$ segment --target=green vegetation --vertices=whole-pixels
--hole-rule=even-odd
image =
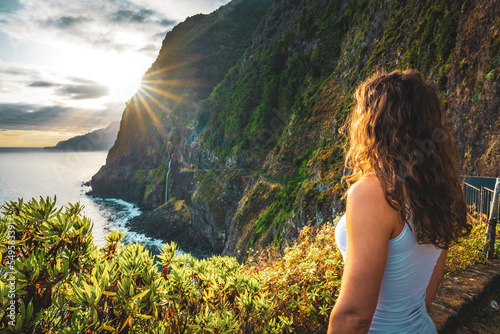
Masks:
[[[277,35],[270,26],[261,25],[258,30],[266,39],[256,34],[254,42],[214,90],[209,98],[199,103],[198,127],[205,132],[202,143],[223,161],[235,154],[247,160],[254,159],[262,163],[262,173],[279,180],[283,184],[288,184],[262,212],[259,218],[243,221],[244,228],[254,232],[240,251],[259,243],[282,242],[281,227],[303,208],[298,208],[300,189],[306,190],[305,181],[316,175],[322,176],[318,181],[333,187],[340,182],[343,156],[343,136],[336,136],[353,105],[352,94],[359,81],[379,70],[415,68],[434,81],[442,96],[446,96],[449,75],[454,66],[452,57],[457,41],[457,31],[461,16],[461,2],[453,0],[410,1],[406,3],[392,2],[387,6],[385,2],[360,0],[345,2],[338,0],[332,0],[325,2],[310,1],[307,7],[293,13],[289,24]],[[485,67],[484,81],[494,77],[494,69]],[[480,101],[480,86],[471,101],[476,104]],[[330,202],[334,196],[330,191]]]
[[[156,260],[140,243],[126,246],[121,243],[123,236],[120,231],[114,231],[106,237],[107,245],[98,250],[92,241],[92,222],[81,214],[82,205],[76,204],[57,209],[54,198],[35,200],[4,203],[0,225],[0,328],[16,333],[243,333],[250,331],[261,333],[313,333],[326,330],[330,311],[338,295],[343,267],[341,256],[334,242],[334,229],[332,224],[326,224],[319,229],[305,227],[294,245],[284,248],[267,248],[257,252],[251,252],[246,264],[241,264],[231,257],[215,257],[199,260],[187,255],[177,255],[175,243],[165,245]],[[472,263],[484,261],[484,256],[477,250],[484,237],[485,224],[473,219],[475,226],[471,237],[460,244],[451,247],[447,268],[448,272]],[[11,302],[15,303],[16,320],[9,318]]]
[[[145,78],[155,90],[147,91],[152,99],[149,105],[159,120],[141,128],[140,118],[147,120],[152,117],[138,100],[128,106],[129,125],[121,131],[120,154],[110,153],[110,168],[98,173],[118,182],[105,182],[105,191],[110,183],[123,187],[113,195],[122,196],[131,191],[137,192],[138,204],[151,208],[161,206],[164,190],[162,167],[167,152],[176,158],[176,173],[191,173],[193,164],[198,171],[193,184],[187,190],[179,184],[184,178],[171,179],[172,188],[186,193],[178,196],[187,199],[192,197],[210,211],[206,214],[213,217],[219,233],[235,232],[228,238],[239,242],[225,245],[231,254],[244,253],[251,247],[258,248],[270,242],[285,243],[297,235],[289,232],[297,225],[311,224],[315,217],[328,217],[332,207],[341,211],[341,177],[343,173],[344,139],[340,130],[353,106],[353,92],[360,81],[378,71],[415,68],[435,87],[459,137],[460,164],[464,166],[483,165],[488,174],[495,175],[495,150],[488,155],[483,154],[496,140],[492,94],[498,78],[498,61],[500,57],[499,20],[485,17],[472,27],[473,18],[483,16],[489,2],[475,8],[456,0],[434,0],[384,1],[351,0],[304,1],[293,5],[285,1],[253,0],[233,2],[210,15],[196,15],[175,27],[166,38],[159,57]],[[256,199],[251,196],[260,175],[273,182],[272,196]],[[253,214],[242,214],[237,208],[247,208]],[[99,195],[99,182],[95,182],[94,192]],[[320,183],[322,191],[309,191]],[[481,137],[487,141],[471,145]],[[187,201],[189,209],[200,210]],[[228,213],[227,204],[235,208]],[[201,169],[210,169],[206,176]],[[471,146],[479,148],[469,152]]]
[[[277,229],[289,218],[293,208],[293,203],[300,185],[296,179],[288,182],[286,186],[282,187],[280,191],[276,194],[272,203],[258,219],[253,224],[254,232],[252,235],[249,246],[252,247],[262,234],[266,230],[272,225],[275,224]],[[272,238],[269,240],[265,240],[269,243],[274,241],[278,243],[282,243],[282,239],[278,238],[274,240]]]
[[[60,210],[55,209],[55,200],[47,200],[13,203],[6,204],[3,208],[0,243],[2,258],[0,289],[1,302],[0,311],[0,327],[19,333],[105,333],[204,333],[208,330],[214,333],[245,332],[249,328],[259,329],[259,332],[275,333],[282,332],[285,322],[273,320],[273,303],[269,303],[271,294],[262,289],[262,280],[254,275],[242,273],[243,267],[233,258],[214,257],[206,260],[197,260],[187,255],[176,255],[175,243],[165,245],[159,258],[161,270],[156,267],[154,257],[139,244],[125,246],[119,242],[123,235],[116,231],[107,236],[107,245],[99,250],[93,245],[91,233],[92,223],[81,215],[81,206],[77,204]],[[9,326],[6,310],[10,303],[9,280],[14,277],[17,315],[14,327]],[[14,252],[9,247],[7,233],[10,227],[16,231],[16,242]]]
[[[404,57],[403,63],[412,68],[419,68],[428,71],[434,67],[446,63],[453,48],[455,47],[459,17],[459,2],[445,0],[441,0],[433,3],[422,9],[424,16],[415,30],[410,35],[408,41],[408,50]]]

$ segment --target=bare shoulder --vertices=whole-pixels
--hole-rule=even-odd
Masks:
[[[353,210],[369,211],[374,216],[380,216],[385,218],[385,220],[390,217],[397,217],[397,211],[392,208],[387,201],[380,180],[374,175],[370,174],[365,176],[358,181],[349,189],[347,197],[347,205]]]
[[[347,198],[354,202],[361,201],[380,202],[385,201],[385,196],[380,181],[374,174],[370,174],[363,177],[350,187]]]

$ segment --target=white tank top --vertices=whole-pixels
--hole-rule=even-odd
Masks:
[[[435,326],[428,314],[425,305],[425,292],[438,258],[441,253],[440,249],[431,244],[418,244],[410,227],[406,224],[402,232],[395,238],[389,241],[389,246],[387,262],[383,278],[377,306],[372,322],[369,333],[412,333],[437,333]],[[336,242],[345,261],[347,245],[346,219],[344,215],[336,226],[335,235]]]

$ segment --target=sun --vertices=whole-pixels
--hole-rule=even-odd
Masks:
[[[112,55],[108,55],[108,59],[105,60],[101,70],[102,75],[99,82],[101,82],[109,87],[112,96],[120,99],[126,101],[132,97],[136,93],[140,86],[143,75],[151,63],[151,61],[140,55],[131,52]]]
[[[134,51],[122,51],[122,52],[94,49],[86,47],[73,46],[68,50],[59,56],[59,69],[72,76],[93,81],[109,88],[109,94],[106,98],[107,100],[126,102],[136,93],[140,86],[141,79],[153,60],[145,55]]]

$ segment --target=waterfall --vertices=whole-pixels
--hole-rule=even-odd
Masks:
[[[168,192],[169,180],[169,176],[170,172],[171,164],[172,159],[170,159],[168,165],[168,167],[166,175],[166,179],[165,194],[165,204],[168,200]]]

